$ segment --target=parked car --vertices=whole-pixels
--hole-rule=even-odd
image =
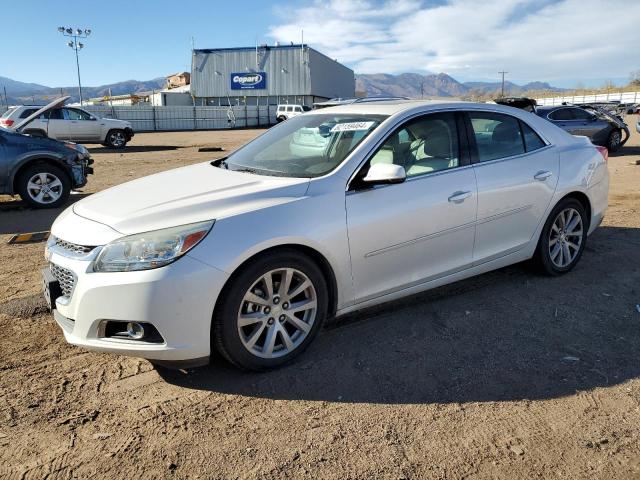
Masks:
[[[72,189],[80,188],[87,183],[87,175],[93,174],[92,160],[85,146],[69,142],[62,142],[47,138],[36,137],[0,127],[0,194],[19,195],[29,205],[40,208],[55,208],[65,203]]]
[[[567,274],[581,258],[589,235],[601,224],[607,205],[609,179],[606,148],[594,146],[587,138],[573,136],[536,115],[510,107],[473,103],[396,101],[346,105],[309,112],[279,124],[224,159],[193,165],[131,181],[80,200],[56,218],[46,250],[45,295],[68,342],[90,349],[146,358],[158,363],[177,366],[205,364],[214,349],[238,367],[255,370],[274,368],[294,358],[312,342],[327,317],[337,316],[530,259],[549,275]],[[296,157],[289,148],[300,130],[328,129],[327,147],[316,155]]]
[[[610,152],[614,152],[620,149],[628,139],[630,133],[627,125],[620,119],[599,109],[591,108],[586,108],[570,105],[563,105],[551,107],[537,107],[536,114],[550,121],[573,135],[581,135],[589,137],[594,144],[607,147]]]
[[[111,148],[124,148],[134,135],[131,123],[121,120],[99,117],[79,107],[65,106],[62,101],[58,107],[48,110],[46,114],[42,114],[36,117],[24,128],[23,132],[31,135],[75,142],[100,143]],[[24,105],[11,107],[0,117],[0,126],[11,129],[15,125],[39,110],[41,106]]]
[[[303,113],[311,110],[311,108],[305,105],[283,104],[277,105],[276,120],[277,122],[281,122],[290,118],[294,117]]]

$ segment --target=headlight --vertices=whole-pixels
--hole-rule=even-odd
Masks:
[[[152,269],[164,266],[176,260],[185,254],[202,240],[210,230],[215,221],[203,222],[127,236],[109,243],[103,247],[94,264],[93,272],[112,272],[135,271]]]
[[[70,142],[65,142],[64,145],[68,148],[77,152],[83,155],[85,155],[89,153],[87,148],[82,145]]]

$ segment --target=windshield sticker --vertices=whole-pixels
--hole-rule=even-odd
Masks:
[[[368,130],[376,123],[372,121],[368,121],[366,122],[351,122],[347,123],[337,124],[331,129],[331,132],[356,131]]]

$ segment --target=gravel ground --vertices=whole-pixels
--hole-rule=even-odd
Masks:
[[[573,272],[561,278],[541,277],[520,264],[375,308],[330,323],[303,356],[290,366],[265,374],[242,373],[215,358],[211,367],[185,371],[156,370],[145,360],[92,353],[67,345],[39,296],[39,267],[44,264],[42,244],[14,246],[5,244],[11,233],[46,230],[59,211],[35,211],[8,197],[0,197],[0,478],[65,478],[97,476],[111,478],[444,478],[640,478],[640,366],[637,353],[640,339],[640,171],[640,134],[609,161],[611,177],[610,209],[602,227],[591,236],[581,261]],[[146,174],[225,155],[198,152],[198,146],[220,146],[230,151],[261,131],[241,131],[138,134],[122,154],[95,145],[96,174],[79,197]]]

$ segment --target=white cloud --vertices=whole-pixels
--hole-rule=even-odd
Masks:
[[[352,67],[358,73],[397,73],[411,71],[445,72],[461,78],[496,78],[498,70],[507,69],[510,79],[559,81],[571,79],[607,78],[626,77],[632,71],[640,68],[638,50],[640,43],[640,0],[484,0],[452,0],[434,5],[419,1],[403,0],[382,3],[365,0],[334,0],[330,2],[315,0],[300,6],[291,6],[277,12],[282,22],[269,28],[269,36],[278,41],[300,41],[302,29],[305,42]]]

